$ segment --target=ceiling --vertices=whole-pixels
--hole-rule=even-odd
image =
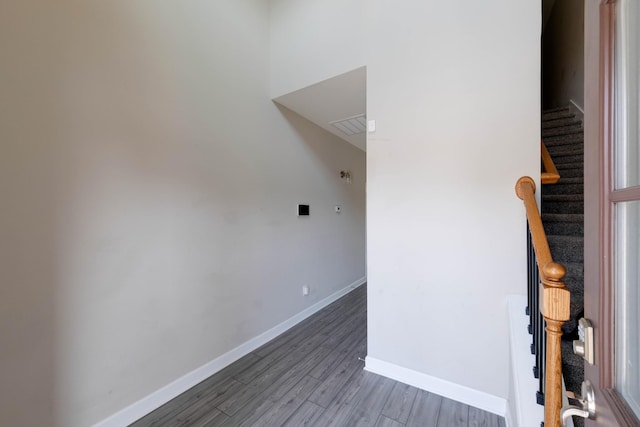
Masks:
[[[274,99],[278,103],[293,111],[328,131],[366,152],[366,133],[360,124],[366,119],[366,67],[361,67],[354,70],[314,84]],[[343,123],[337,123],[347,119],[354,119]]]

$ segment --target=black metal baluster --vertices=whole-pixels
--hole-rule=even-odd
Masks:
[[[529,331],[532,335],[531,353],[535,355],[535,365],[533,368],[534,377],[538,379],[539,384],[539,388],[536,394],[536,401],[543,406],[544,402],[544,370],[546,354],[546,339],[545,322],[540,312],[539,290],[540,280],[540,276],[530,231],[527,223],[527,231],[528,261],[527,265],[528,271],[528,302],[527,313],[529,316]]]
[[[527,306],[525,312],[529,317],[529,321],[528,330],[531,335],[533,333],[532,324],[532,308],[532,301],[531,284],[533,280],[533,276],[535,267],[535,260],[530,230],[527,221],[527,229],[526,233],[527,239],[527,278],[528,282],[527,295]]]
[[[536,394],[537,404],[544,405],[545,380],[546,346],[546,337],[545,322],[543,317],[540,313],[538,314],[540,327],[536,358],[538,366],[539,378],[538,377],[539,385],[539,389]]]

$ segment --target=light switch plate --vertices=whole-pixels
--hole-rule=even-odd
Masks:
[[[376,130],[376,121],[374,120],[368,120],[367,123],[367,131],[370,132],[375,132]]]

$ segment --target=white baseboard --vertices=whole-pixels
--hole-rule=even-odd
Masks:
[[[505,423],[506,427],[518,427],[516,423],[515,425],[512,419],[512,414],[509,405],[507,405],[505,417]]]
[[[367,356],[365,363],[365,370],[390,378],[395,380],[439,395],[501,416],[506,416],[507,403],[506,399],[502,398],[457,384],[413,370]]]
[[[190,372],[158,390],[94,425],[94,427],[125,427],[156,409],[182,393],[206,379],[252,351],[263,345],[328,305],[365,283],[367,277],[363,277],[274,327],[200,367]]]

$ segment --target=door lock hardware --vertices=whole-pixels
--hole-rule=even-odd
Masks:
[[[591,322],[587,319],[581,318],[578,324],[578,329],[579,339],[573,341],[573,350],[575,354],[580,356],[590,364],[594,364],[594,330]]]
[[[561,416],[562,426],[565,426],[569,418],[576,416],[584,418],[595,419],[596,411],[595,395],[593,387],[589,380],[585,380],[582,384],[581,391],[582,396],[576,396],[575,400],[579,402],[580,406],[570,405],[561,409]]]

